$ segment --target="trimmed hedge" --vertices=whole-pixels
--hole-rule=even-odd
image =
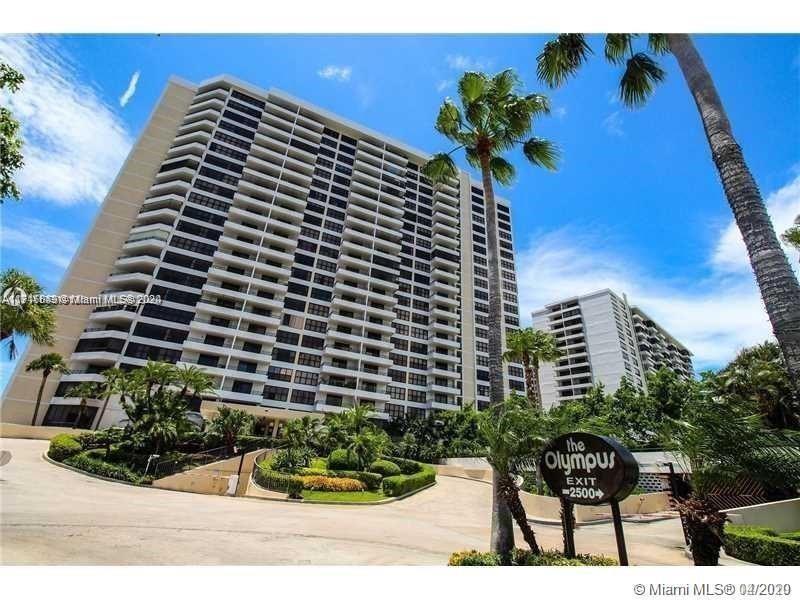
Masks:
[[[131,483],[151,483],[152,477],[145,477],[125,466],[105,462],[92,451],[86,451],[69,457],[63,460],[64,464],[68,465],[86,472],[99,476]]]
[[[287,493],[290,498],[300,498],[303,487],[303,482],[301,478],[297,476],[277,472],[265,467],[262,462],[254,473],[254,478],[257,484],[264,488],[269,490]]]
[[[48,456],[52,459],[58,462],[64,462],[65,460],[82,452],[83,448],[81,444],[76,437],[69,434],[58,434],[51,439],[48,451]]]
[[[345,449],[336,449],[329,454],[328,461],[328,468],[331,470],[346,470],[357,471],[359,467],[358,461],[354,454]]]
[[[397,464],[387,460],[380,459],[373,462],[370,466],[370,471],[381,475],[385,477],[388,477],[400,475],[402,472],[400,468]]]
[[[304,489],[316,491],[339,492],[351,492],[364,491],[368,488],[364,483],[356,479],[340,477],[331,477],[316,475],[309,475],[300,477]]]
[[[401,496],[428,485],[434,483],[436,478],[436,470],[431,466],[418,463],[421,467],[421,471],[417,473],[409,475],[400,475],[383,478],[383,490],[385,495],[391,497]]]
[[[511,566],[615,566],[619,563],[611,558],[600,555],[578,555],[573,559],[565,558],[562,553],[555,551],[548,551],[537,555],[533,554],[528,550],[514,549],[512,553]],[[471,550],[453,553],[450,557],[448,566],[501,566],[500,556],[493,552],[479,552],[475,550]]]
[[[724,550],[730,556],[745,561],[761,565],[778,566],[800,566],[800,558],[800,532],[794,532],[786,534],[779,534],[769,528],[727,524],[724,533]]]
[[[396,457],[382,456],[381,459],[384,460],[389,461],[397,465],[400,469],[402,474],[408,475],[417,473],[421,471],[423,467],[423,463],[407,459]]]

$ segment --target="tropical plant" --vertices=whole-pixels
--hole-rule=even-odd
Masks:
[[[125,372],[118,368],[114,367],[106,370],[101,374],[104,376],[104,382],[99,386],[101,395],[103,396],[103,404],[95,423],[94,429],[98,429],[102,421],[111,397],[115,393],[117,393],[120,383],[125,377]]]
[[[725,519],[711,501],[710,494],[717,485],[732,482],[743,477],[757,481],[773,489],[780,489],[790,492],[800,487],[800,433],[766,429],[759,415],[743,416],[734,402],[713,396],[713,389],[692,397],[685,407],[683,419],[669,421],[668,447],[692,474],[690,497],[677,505],[686,526],[695,564],[717,564],[720,549],[723,543],[723,527]]]
[[[208,432],[212,435],[218,436],[222,441],[225,446],[228,453],[233,453],[236,444],[239,436],[245,435],[249,435],[252,429],[254,422],[253,416],[242,410],[231,408],[225,405],[221,405],[216,416],[211,421]]]
[[[714,381],[717,393],[739,402],[748,414],[757,413],[762,415],[768,425],[779,429],[787,428],[796,429],[800,428],[800,412],[797,398],[786,370],[784,358],[778,346],[770,341],[763,344],[742,350],[732,362],[716,376]]]
[[[377,459],[388,445],[388,436],[383,431],[365,429],[353,434],[350,438],[346,449],[351,456],[355,457],[356,462],[359,470],[365,470],[373,462]]]
[[[534,165],[553,170],[556,166],[559,150],[549,141],[531,134],[534,119],[549,112],[549,101],[545,96],[538,94],[520,94],[521,82],[513,70],[507,69],[493,76],[475,72],[464,72],[458,83],[459,105],[448,97],[441,106],[435,124],[435,129],[456,145],[450,152],[436,154],[423,166],[423,174],[435,185],[455,181],[458,173],[452,154],[459,149],[464,149],[467,162],[481,172],[484,197],[487,238],[489,287],[489,333],[490,401],[495,404],[504,403],[505,395],[502,367],[502,337],[504,326],[502,319],[502,291],[500,281],[500,253],[497,226],[497,209],[493,185],[494,180],[501,184],[511,184],[515,175],[515,167],[502,155],[516,148],[521,148],[526,159]],[[505,556],[513,546],[513,531],[512,518],[507,507],[502,503],[503,496],[495,486],[493,497],[491,539],[491,548]],[[495,481],[501,479],[495,474]]]
[[[800,391],[800,286],[776,235],[758,187],[747,165],[711,76],[688,34],[648,34],[647,40],[648,51],[634,52],[634,43],[639,34],[608,34],[605,39],[605,57],[612,64],[625,66],[619,85],[620,96],[624,104],[633,108],[644,104],[665,74],[651,55],[659,55],[671,52],[675,57],[696,104],[706,135],[707,141],[727,199],[747,249],[751,265],[776,338],[784,355],[789,375],[795,390]],[[591,50],[583,34],[563,34],[546,44],[537,61],[539,78],[552,87],[562,85],[586,60]]]
[[[77,427],[82,421],[89,399],[94,399],[98,397],[98,386],[95,382],[85,381],[78,384],[71,389],[69,393],[70,395],[79,399],[80,400],[79,411],[73,424],[73,427]]]
[[[795,224],[784,232],[781,237],[783,241],[789,244],[795,248],[795,249],[800,251],[800,215],[795,220]]]
[[[540,549],[521,502],[516,478],[535,469],[538,456],[548,439],[542,434],[542,424],[539,412],[530,408],[523,396],[513,395],[501,404],[492,405],[480,415],[480,429],[488,444],[486,459],[492,467],[496,483],[494,488],[499,496],[498,501],[508,507],[532,552],[539,553]],[[503,540],[498,545],[503,551],[495,550],[503,559],[504,564],[509,564],[511,552],[514,546],[512,536],[511,540]]]
[[[522,363],[524,371],[526,384],[526,395],[531,406],[541,410],[542,404],[539,376],[540,362],[553,362],[559,359],[563,353],[557,346],[555,337],[547,332],[529,327],[510,332],[507,336],[506,343],[507,349],[503,356],[504,361]]]
[[[55,313],[52,305],[38,303],[30,301],[30,297],[43,294],[43,289],[34,278],[17,269],[12,268],[0,273],[0,293],[3,297],[0,301],[0,341],[8,344],[8,355],[10,359],[15,359],[17,351],[16,336],[27,336],[35,343],[41,345],[52,345],[54,340],[55,322]]]
[[[19,133],[20,125],[9,109],[4,106],[0,106],[0,205],[7,198],[18,200],[22,197],[14,179],[15,172],[22,168],[24,164],[23,157],[21,152],[23,143]],[[24,76],[7,64],[0,62],[0,91],[7,90],[12,93],[16,93],[24,82]]]
[[[180,386],[179,397],[188,403],[190,399],[196,402],[203,396],[211,394],[216,389],[214,377],[194,365],[188,365],[184,364],[177,367],[175,373],[176,384]]]
[[[134,450],[158,454],[170,450],[192,427],[186,416],[187,404],[176,388],[178,374],[176,369],[172,364],[148,361],[146,365],[127,374],[119,384],[120,396],[120,403],[128,418],[124,436]]]
[[[288,448],[298,449],[303,448],[307,448],[313,444],[319,427],[319,420],[311,416],[307,415],[300,418],[291,420],[286,423],[283,432],[283,438]]]
[[[63,357],[57,353],[46,353],[29,362],[25,368],[26,372],[42,371],[42,380],[37,393],[36,402],[31,422],[31,425],[36,425],[37,417],[40,406],[44,388],[48,377],[54,372],[60,374],[69,374],[70,371]]]

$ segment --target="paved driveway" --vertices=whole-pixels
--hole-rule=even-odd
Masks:
[[[487,548],[489,535],[490,487],[483,483],[441,476],[437,485],[403,501],[377,506],[356,507],[294,504],[253,499],[209,496],[127,486],[87,477],[50,464],[41,458],[48,442],[0,438],[0,448],[13,452],[11,463],[0,469],[0,564],[66,564],[77,565],[164,564],[176,565],[215,564],[359,564],[444,565],[451,551],[469,548]],[[646,524],[630,523],[625,526],[631,561],[638,564],[690,564],[681,551],[682,537],[679,522],[674,519]],[[615,543],[610,525],[596,525],[580,528],[575,537],[579,551],[615,555]],[[556,548],[562,544],[560,527],[533,525],[543,547]],[[518,532],[518,545],[525,545]]]

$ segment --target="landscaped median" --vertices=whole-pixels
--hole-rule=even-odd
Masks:
[[[274,456],[267,457],[260,461],[253,473],[253,479],[258,486],[271,491],[285,493],[289,499],[317,502],[356,503],[376,503],[409,495],[435,483],[436,472],[433,466],[400,458],[384,457],[371,463],[367,470],[358,470],[354,464],[352,456],[343,450],[335,450],[327,459],[313,458],[310,467],[281,472],[282,458]]]
[[[727,555],[744,561],[761,565],[776,566],[800,566],[800,531],[785,533],[778,533],[769,528],[740,525],[727,524],[724,531],[724,548]]]
[[[84,434],[77,436],[66,434],[59,434],[51,439],[50,446],[47,454],[50,459],[64,464],[75,469],[97,476],[129,483],[140,484],[148,484],[152,482],[152,477],[146,475],[127,465],[113,462],[107,457],[116,456],[113,450],[99,448],[95,446],[100,435],[95,434]]]

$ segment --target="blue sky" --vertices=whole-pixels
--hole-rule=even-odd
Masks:
[[[668,77],[646,107],[632,113],[615,99],[619,70],[604,63],[599,38],[590,38],[597,53],[579,75],[557,91],[547,91],[535,79],[535,58],[549,36],[125,36],[0,37],[0,59],[19,67],[29,78],[21,94],[4,99],[22,120],[28,163],[20,178],[25,201],[2,206],[1,266],[25,268],[53,292],[126,154],[144,124],[170,74],[196,82],[223,72],[264,87],[276,87],[430,152],[450,148],[431,126],[438,106],[465,68],[496,71],[513,66],[529,91],[545,91],[552,99],[553,113],[536,124],[536,132],[557,142],[564,159],[557,174],[526,167],[517,154],[518,180],[500,193],[513,201],[523,321],[530,321],[529,312],[554,299],[607,287],[626,294],[690,346],[699,367],[719,367],[742,347],[768,338],[769,327],[710,157],[696,109],[673,58],[661,58]],[[779,229],[785,228],[800,211],[800,42],[799,36],[698,36],[695,41],[713,75],[747,159]],[[11,363],[5,361],[0,386],[7,380]],[[786,249],[797,268],[798,253]]]

